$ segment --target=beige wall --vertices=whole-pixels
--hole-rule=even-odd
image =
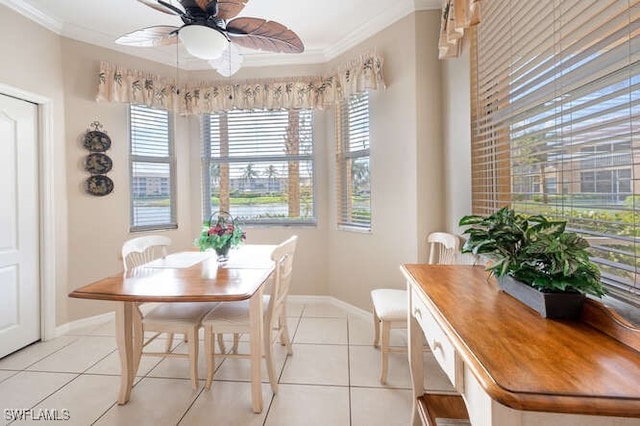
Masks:
[[[443,119],[445,159],[446,205],[447,217],[446,229],[451,232],[460,233],[460,228],[457,224],[460,218],[465,215],[471,214],[471,141],[470,104],[470,44],[464,43],[461,57],[442,61]]]
[[[128,106],[122,103],[96,102],[97,78],[100,60],[105,60],[131,68],[147,70],[156,74],[168,77],[175,76],[175,68],[162,65],[66,38],[61,38],[65,99],[66,155],[69,230],[68,234],[70,263],[67,281],[61,291],[66,293],[78,287],[122,270],[120,252],[123,241],[142,234],[129,232],[129,152]],[[178,197],[177,210],[178,230],[154,231],[168,236],[173,240],[172,251],[190,247],[194,235],[190,223],[191,216],[189,146],[190,134],[184,117],[174,116],[177,185],[176,192]],[[107,196],[97,197],[85,194],[83,184],[88,175],[83,169],[83,160],[88,152],[82,147],[82,139],[90,124],[96,120],[102,123],[113,143],[107,153],[113,160],[113,170],[107,174],[114,182],[114,191]],[[58,324],[114,309],[107,303],[65,298],[66,306],[59,306]]]
[[[64,96],[60,37],[5,7],[0,5],[0,57],[2,61],[0,68],[0,84],[7,86],[14,90],[50,99],[53,117],[51,142],[53,146],[49,147],[54,157],[51,162],[55,164],[52,176],[41,176],[41,180],[47,178],[42,187],[53,193],[55,198],[54,212],[46,212],[55,216],[55,229],[47,231],[55,234],[55,244],[51,241],[43,242],[49,245],[48,249],[55,252],[56,262],[52,267],[53,281],[59,285],[55,290],[57,311],[65,302],[67,297],[63,287],[67,277],[67,195],[65,168],[66,136],[64,114]]]
[[[419,248],[426,233],[442,227],[443,188],[441,184],[440,166],[442,162],[439,102],[440,102],[439,73],[436,45],[439,21],[439,12],[418,12],[404,18],[332,61],[328,66],[334,66],[370,47],[375,47],[384,55],[384,72],[387,90],[372,93],[370,99],[372,206],[372,233],[361,233],[337,230],[335,226],[335,196],[331,200],[331,231],[328,244],[329,294],[339,299],[364,309],[370,310],[370,289],[384,287],[401,288],[405,285],[399,271],[399,264],[417,262]],[[330,130],[332,156],[334,144],[332,116],[326,125]]]
[[[444,153],[442,146],[440,64],[437,59],[436,40],[439,23],[439,12],[418,12],[408,16],[327,64],[303,66],[244,68],[233,78],[257,78],[316,74],[333,68],[373,46],[383,54],[387,89],[371,93],[372,182],[373,230],[370,234],[340,231],[336,227],[333,164],[335,139],[333,109],[316,112],[314,123],[318,225],[314,227],[272,227],[247,229],[249,243],[271,243],[283,240],[294,233],[300,236],[292,293],[304,295],[329,295],[369,310],[369,290],[379,287],[404,287],[397,265],[423,259],[422,246],[425,234],[446,226],[443,175]],[[56,142],[59,146],[58,170],[62,195],[59,199],[60,237],[58,251],[57,325],[114,309],[109,303],[67,299],[66,295],[72,289],[121,270],[120,245],[129,236],[128,153],[127,105],[95,102],[96,77],[100,59],[170,77],[175,75],[174,68],[57,36],[0,6],[0,54],[5,58],[17,58],[15,69],[0,68],[0,83],[11,84],[52,97],[56,102]],[[176,117],[177,190],[179,229],[164,232],[173,239],[175,250],[190,247],[201,223],[200,168],[200,123],[196,117]],[[115,167],[109,174],[115,184],[114,193],[102,198],[85,195],[82,185],[88,175],[81,167],[86,153],[81,144],[81,137],[95,119],[100,121],[113,141],[109,152]],[[214,72],[180,72],[195,80],[215,79]],[[28,45],[18,49],[18,40],[29,40]],[[7,36],[15,39],[15,43],[4,43]]]

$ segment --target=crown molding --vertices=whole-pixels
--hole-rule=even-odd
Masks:
[[[60,21],[50,16],[46,15],[36,8],[21,0],[0,0],[0,4],[4,5],[16,12],[40,25],[57,34],[61,35],[63,28],[63,22]]]
[[[340,41],[325,50],[324,54],[327,60],[331,60],[374,35],[413,12],[420,10],[430,10],[439,9],[441,4],[441,0],[411,0],[394,2],[392,7],[379,14],[365,25],[355,30],[350,33]]]

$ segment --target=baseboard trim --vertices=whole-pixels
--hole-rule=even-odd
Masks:
[[[289,295],[288,300],[293,302],[300,303],[330,303],[347,311],[351,314],[357,316],[361,317],[366,319],[371,318],[372,313],[364,310],[341,300],[336,298],[332,296],[315,296],[293,295]]]
[[[115,312],[110,312],[102,314],[77,320],[69,322],[55,328],[53,337],[58,337],[67,334],[72,333],[78,330],[86,327],[97,326],[114,319],[115,317]]]

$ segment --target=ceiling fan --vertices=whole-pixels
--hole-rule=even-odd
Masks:
[[[180,40],[191,55],[207,60],[222,75],[228,76],[239,69],[242,58],[235,45],[251,49],[282,53],[300,53],[304,51],[304,45],[296,33],[280,23],[259,18],[247,17],[236,17],[243,9],[249,0],[179,0],[175,2],[168,0],[137,0],[143,4],[163,13],[179,16],[183,23],[181,27],[162,25],[143,28],[124,35],[116,39],[116,43],[129,46],[150,47],[176,44]]]

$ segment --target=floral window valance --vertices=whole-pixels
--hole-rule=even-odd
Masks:
[[[297,77],[278,80],[242,81],[229,80],[209,82],[189,83],[177,87],[175,80],[160,77],[140,71],[127,69],[105,62],[101,63],[100,68],[97,100],[102,101],[136,103],[186,114],[211,113],[236,109],[322,109],[327,105],[333,104],[353,94],[385,87],[382,72],[383,57],[373,52],[369,52],[350,62],[331,75],[326,76]]]
[[[438,46],[439,52],[439,59],[452,58],[460,55],[461,41],[464,35],[465,30],[479,23],[480,19],[480,0],[443,0],[440,34]]]

